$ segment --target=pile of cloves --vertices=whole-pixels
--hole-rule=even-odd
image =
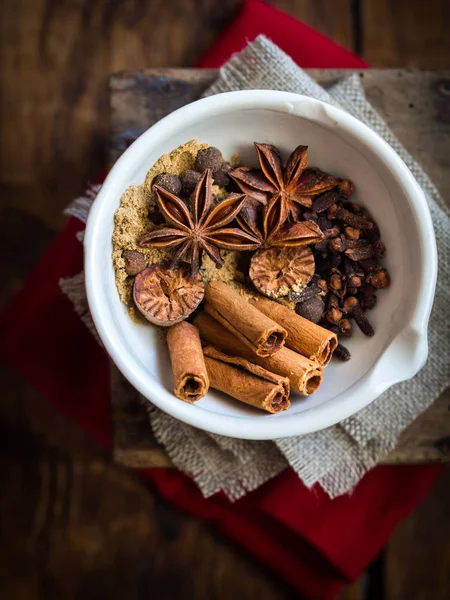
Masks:
[[[350,337],[353,332],[353,320],[365,336],[374,336],[374,330],[366,315],[366,311],[371,310],[376,304],[376,291],[390,286],[390,278],[386,269],[379,264],[385,253],[385,247],[380,240],[380,230],[368,211],[360,205],[347,201],[353,190],[350,181],[347,189],[335,189],[318,196],[314,201],[310,210],[304,212],[303,218],[315,221],[324,233],[325,239],[316,245],[314,249],[316,273],[310,285],[299,293],[292,293],[289,298],[296,302],[296,313],[334,332],[340,337]],[[340,343],[334,355],[341,360],[349,360],[350,352]]]

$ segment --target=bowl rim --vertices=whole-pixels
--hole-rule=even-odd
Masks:
[[[120,157],[107,176],[90,210],[84,238],[85,258],[85,280],[88,303],[95,326],[102,342],[113,361],[122,373],[143,396],[159,408],[183,422],[210,432],[235,438],[264,440],[301,435],[327,428],[355,414],[368,405],[394,384],[412,378],[425,364],[428,352],[427,327],[433,302],[437,273],[437,252],[433,225],[425,195],[406,165],[388,143],[365,124],[343,110],[319,100],[295,93],[269,90],[244,90],[224,93],[198,100],[171,113],[145,131]],[[225,415],[202,410],[195,410],[195,406],[181,401],[170,403],[165,398],[175,398],[151,373],[146,373],[123,354],[115,326],[101,308],[102,281],[104,277],[100,264],[101,225],[104,221],[107,201],[112,196],[121,195],[124,190],[117,181],[120,173],[126,172],[148,152],[148,147],[153,146],[179,130],[180,126],[201,114],[205,118],[223,113],[250,109],[263,109],[292,114],[321,123],[325,117],[332,119],[377,155],[402,187],[414,215],[421,242],[421,277],[419,291],[411,317],[398,334],[386,347],[366,374],[349,388],[335,397],[339,402],[327,402],[294,415],[289,419],[276,419],[277,415],[268,415],[266,419]],[[398,369],[398,348],[404,351],[407,347],[407,355]],[[152,387],[148,387],[148,377],[152,378]],[[394,358],[397,362],[396,369],[391,366]],[[380,373],[385,374],[380,381]]]

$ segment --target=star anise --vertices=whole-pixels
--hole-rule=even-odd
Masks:
[[[246,201],[237,218],[237,220],[242,229],[260,240],[260,245],[266,248],[276,246],[298,247],[318,243],[324,239],[324,235],[318,225],[312,221],[302,221],[294,223],[290,223],[286,221],[288,208],[286,202],[280,202],[278,198],[273,198],[268,206],[264,207],[261,204],[257,204]]]
[[[279,151],[274,145],[254,143],[260,165],[260,170],[243,167],[233,170],[229,174],[236,182],[242,191],[256,201],[265,205],[273,198],[279,199],[287,205],[287,216],[291,215],[293,220],[297,220],[300,214],[300,205],[307,207],[312,207],[312,198],[337,186],[341,182],[317,168],[307,168],[308,162],[308,147],[299,145],[291,154],[284,170],[283,168]]]
[[[144,247],[178,248],[171,262],[172,267],[178,264],[185,254],[191,258],[192,279],[197,276],[203,250],[213,260],[219,269],[225,263],[218,248],[230,250],[253,250],[260,246],[259,240],[251,234],[238,228],[225,228],[237,215],[245,202],[245,195],[233,194],[211,209],[212,199],[212,175],[211,170],[207,168],[202,175],[196,187],[192,197],[192,214],[184,201],[158,185],[153,186],[159,209],[168,224],[173,226],[150,231],[143,235],[139,244]]]

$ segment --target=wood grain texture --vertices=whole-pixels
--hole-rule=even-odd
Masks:
[[[352,0],[276,0],[273,4],[278,8],[313,27],[339,44],[352,51],[355,51],[354,26],[354,15],[352,9]]]
[[[111,76],[109,80],[110,98],[110,110],[109,165],[113,164],[124,150],[145,130],[171,112],[199,98],[202,93],[213,81],[216,75],[214,70],[154,69],[138,71],[125,71]]]
[[[112,433],[113,439],[112,450],[115,463],[122,466],[131,466],[135,468],[158,467],[172,467],[173,465],[164,450],[155,439],[151,428],[148,413],[142,402],[140,395],[116,368],[112,365],[111,374]]]
[[[7,367],[1,364],[2,398],[0,405],[0,472],[1,492],[0,597],[18,600],[116,598],[146,599],[154,596],[162,600],[228,598],[282,600],[295,597],[282,583],[201,523],[173,509],[131,475],[111,464],[110,458],[79,426],[54,411],[42,397]],[[63,222],[62,209],[106,163],[108,126],[108,73],[117,70],[192,65],[232,18],[241,0],[5,0],[0,7],[2,72],[0,162],[1,191],[0,226],[0,308],[21,284]],[[396,587],[396,600],[414,600],[429,596],[426,590],[443,589],[438,566],[445,565],[443,523],[449,512],[440,510],[438,522],[417,520],[406,538],[398,538],[396,568],[389,573],[388,589],[399,565],[402,569],[402,586]],[[390,54],[378,60],[376,44],[381,35],[392,41],[403,24],[399,14],[384,33],[379,26],[370,46],[370,60],[430,67],[441,44],[443,62],[448,54],[448,36],[433,42],[437,24],[426,16],[420,21],[421,36],[432,42],[424,44],[420,36],[398,47],[401,53],[395,58],[396,45],[389,41]],[[274,2],[350,48],[349,15],[341,13],[344,0],[281,0]],[[418,539],[422,541],[415,562],[423,576],[418,597],[408,583],[402,556]],[[339,600],[361,599],[359,586],[350,587]],[[366,12],[365,30],[377,16],[377,2],[372,1],[372,17]],[[126,432],[142,440],[139,421],[136,415],[135,432]],[[441,486],[432,495],[448,499],[448,491]],[[402,1],[403,10],[409,13],[411,3]],[[433,514],[435,503],[426,507]],[[429,1],[424,10],[434,10]]]
[[[449,513],[450,483],[450,469],[447,469],[435,485],[432,491],[415,511],[397,527],[393,533],[385,552],[384,582],[385,600],[448,600],[450,593],[450,522]]]
[[[49,227],[59,227],[63,221],[61,210],[83,187],[85,181],[95,176],[104,164],[104,143],[108,130],[108,101],[107,78],[111,71],[148,66],[189,65],[196,61],[233,17],[241,0],[203,0],[199,2],[180,0],[163,1],[115,0],[63,0],[17,0],[2,3],[1,35],[2,55],[2,76],[5,82],[1,102],[3,129],[0,148],[2,157],[0,175],[9,206],[41,216]]]
[[[450,78],[450,71],[429,72],[385,70],[371,70],[359,73],[367,97],[406,147],[422,164],[431,175],[445,198],[450,198],[450,179],[448,175],[450,164],[450,98],[445,90]],[[110,79],[111,99],[111,115],[110,162],[114,162],[127,146],[143,131],[166,114],[199,97],[206,87],[214,80],[215,72],[179,69],[151,70],[113,74]],[[139,398],[123,380],[112,398],[113,414],[114,457],[118,464],[130,467],[169,466],[170,462],[163,451],[154,440],[148,421],[146,410],[139,405]],[[387,464],[405,464],[429,462],[450,462],[450,449],[439,441],[450,433],[450,390],[446,390],[424,414],[419,417],[401,434],[397,448],[382,461]],[[353,72],[345,70],[309,70],[310,75],[326,86]]]
[[[226,600],[235,597],[251,600],[292,600],[297,596],[281,582],[200,521],[183,514],[165,503],[148,485],[113,465],[106,451],[76,424],[53,410],[44,399],[1,362],[0,375],[3,384],[0,411],[0,479],[2,486],[0,497],[0,521],[2,536],[0,547],[0,596],[5,599],[36,600],[123,599],[200,600]]]
[[[450,3],[446,0],[430,0],[426,3],[421,0],[360,0],[362,53],[363,57],[375,67],[409,67],[431,69],[450,68],[450,38],[448,34],[448,28],[450,21]]]

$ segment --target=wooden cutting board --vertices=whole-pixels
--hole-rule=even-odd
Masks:
[[[446,199],[450,198],[450,179],[448,175],[450,164],[450,71],[384,70],[368,70],[363,72],[344,70],[309,70],[309,74],[326,87],[346,75],[357,73],[360,77],[368,98],[407,149],[425,168]],[[199,98],[204,90],[213,82],[218,73],[212,70],[177,69],[152,69],[115,73],[110,78],[111,131],[109,145],[109,160],[112,165],[125,149],[145,130],[166,115],[180,107]],[[129,467],[165,467],[171,464],[163,450],[153,438],[146,410],[140,403],[138,395],[113,366],[114,381],[112,399],[113,449],[114,458],[117,463]],[[450,462],[450,390],[446,390],[434,403],[401,434],[397,447],[383,462],[387,464],[406,464],[430,462]]]

